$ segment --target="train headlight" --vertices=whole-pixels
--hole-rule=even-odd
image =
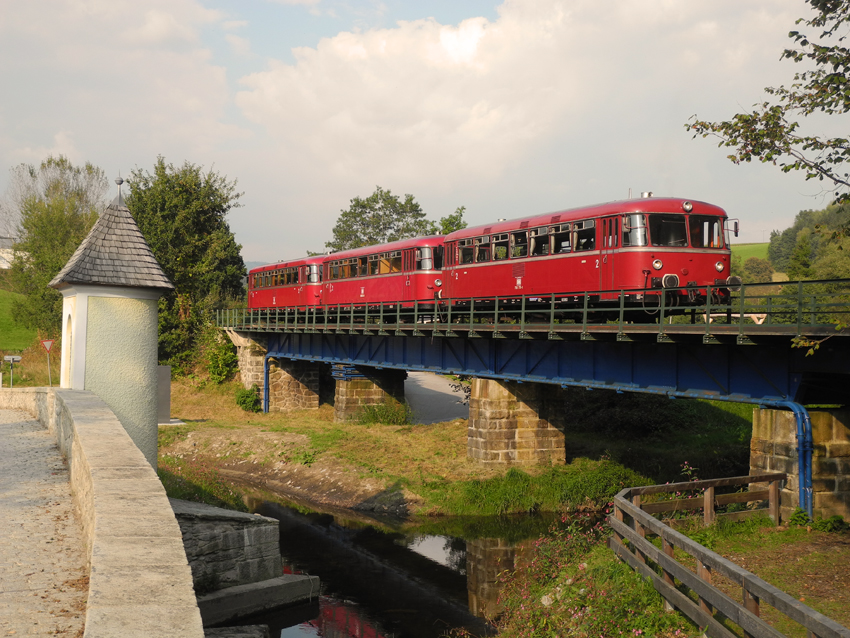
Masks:
[[[718,261],[717,263],[716,261],[715,267],[718,272],[722,272],[723,271],[725,266],[724,265],[722,261]]]
[[[689,201],[685,201],[682,205],[683,210],[687,213],[691,212],[693,208],[693,204]]]
[[[441,287],[442,285],[442,280],[440,279],[435,279],[434,284],[437,287]]]
[[[663,267],[663,263],[660,259],[657,259],[653,260],[652,265],[655,270],[659,270]]]

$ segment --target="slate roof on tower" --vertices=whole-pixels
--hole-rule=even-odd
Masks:
[[[173,285],[161,268],[119,193],[101,215],[89,233],[63,268],[48,285],[54,288],[78,284],[174,289]]]

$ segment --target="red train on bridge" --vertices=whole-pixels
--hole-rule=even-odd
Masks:
[[[719,303],[724,301],[729,288],[741,282],[730,276],[730,234],[737,234],[737,221],[728,219],[723,209],[707,203],[674,198],[646,198],[607,203],[462,229],[445,236],[429,236],[273,264],[250,271],[248,308],[399,304],[403,306],[438,303],[441,307],[467,304],[470,299],[489,301],[499,298],[501,307],[509,308],[512,300],[523,297],[551,301],[553,294],[560,308],[587,302],[595,308],[618,304],[621,290],[629,307],[644,307],[664,291],[669,306],[703,304],[706,287],[711,285]]]

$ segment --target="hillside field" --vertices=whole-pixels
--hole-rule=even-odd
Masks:
[[[737,244],[732,246],[732,251],[733,255],[740,256],[742,263],[751,257],[755,257],[766,260],[768,259],[768,249],[769,243],[748,243],[746,244]]]
[[[36,336],[36,332],[19,326],[12,321],[11,314],[11,306],[13,299],[20,295],[1,289],[0,290],[0,351],[19,351],[23,350],[32,344]]]

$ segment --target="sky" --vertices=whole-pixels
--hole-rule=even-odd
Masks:
[[[780,58],[796,19],[809,14],[803,0],[503,0],[0,0],[0,194],[8,188],[11,168],[62,154],[75,163],[89,162],[104,169],[111,180],[138,170],[152,171],[158,155],[177,167],[187,161],[237,181],[241,205],[227,216],[247,262],[269,262],[323,250],[337,218],[354,196],[367,197],[379,186],[401,196],[411,193],[431,219],[438,220],[463,205],[470,225],[628,198],[644,192],[712,202],[740,220],[740,243],[768,241],[771,230],[787,228],[800,210],[824,208],[830,201],[821,184],[758,162],[734,166],[716,140],[696,138],[684,128],[691,117],[724,120],[765,100],[764,87],[790,83],[797,66]],[[838,126],[834,120],[810,123],[824,130]]]

